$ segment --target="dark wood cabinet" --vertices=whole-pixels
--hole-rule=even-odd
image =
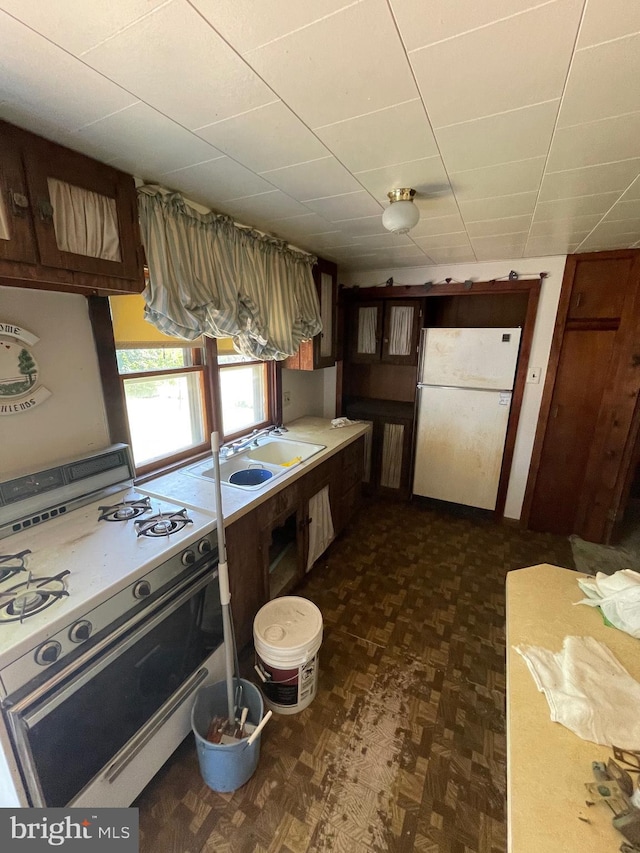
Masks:
[[[593,542],[609,542],[616,521],[624,507],[625,485],[629,484],[640,415],[637,404],[640,387],[640,251],[625,251],[568,256],[523,512],[523,520],[533,529],[565,535],[573,533]]]
[[[133,178],[111,167],[0,121],[0,279],[4,284],[98,294],[141,292],[144,286],[142,255],[138,224],[136,191]]]
[[[370,492],[407,499],[411,491],[411,459],[413,439],[414,404],[395,401],[368,399],[350,400],[347,406],[347,417],[371,424],[372,432],[365,445],[363,481]]]
[[[317,290],[323,327],[322,332],[310,340],[302,343],[297,353],[283,361],[283,367],[290,369],[303,370],[307,371],[326,368],[334,365],[337,357],[337,330],[337,264],[318,257],[318,262],[313,268],[313,275]]]
[[[350,305],[349,314],[349,335],[348,358],[354,363],[383,363],[401,365],[417,365],[419,332],[422,326],[422,303],[414,299],[389,299],[385,300],[353,301]]]
[[[255,509],[227,527],[226,538],[232,609],[238,646],[243,648],[252,638],[254,617],[261,606],[274,597],[291,593],[300,582],[307,570],[311,526],[313,521],[309,502],[327,486],[335,536],[339,535],[352,520],[361,502],[364,437],[349,445],[267,500]]]

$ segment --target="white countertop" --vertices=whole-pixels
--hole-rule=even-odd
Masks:
[[[612,811],[602,802],[587,808],[585,783],[593,780],[591,761],[606,761],[613,755],[608,748],[583,740],[559,723],[552,722],[546,698],[537,688],[524,660],[512,647],[524,643],[560,651],[565,635],[591,636],[605,644],[634,678],[640,681],[640,641],[617,629],[605,626],[600,612],[595,608],[573,605],[584,597],[577,583],[580,573],[545,564],[509,572],[507,576],[507,717],[508,821],[509,852],[519,853],[604,853],[617,851],[624,839],[611,825]]]
[[[316,417],[304,417],[287,424],[288,432],[283,435],[283,439],[296,440],[325,445],[325,449],[281,475],[258,491],[247,490],[222,485],[223,514],[227,525],[240,518],[260,505],[366,433],[371,428],[366,422],[332,429],[330,420]],[[214,480],[197,477],[187,472],[186,467],[146,482],[137,491],[176,502],[189,508],[202,510],[215,516]]]

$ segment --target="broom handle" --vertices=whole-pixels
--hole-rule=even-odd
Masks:
[[[230,612],[230,593],[226,549],[220,477],[219,452],[219,435],[217,431],[211,434],[211,441],[214,471],[215,477],[214,482],[215,506],[217,527],[219,560],[218,573],[223,624],[223,631],[225,647],[225,672],[228,718],[228,724],[232,725],[235,721],[235,704],[233,684],[233,656],[234,640]]]

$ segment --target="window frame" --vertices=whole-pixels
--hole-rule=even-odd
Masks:
[[[216,339],[204,336],[204,347],[191,348],[187,345],[183,349],[191,349],[191,365],[187,367],[171,368],[166,370],[119,374],[108,296],[88,296],[89,314],[95,340],[110,438],[112,442],[132,445],[127,413],[123,380],[129,378],[164,376],[175,373],[200,372],[203,394],[204,435],[208,436],[215,431],[219,432],[221,443],[237,439],[253,430],[262,428],[272,423],[281,423],[282,415],[281,390],[281,366],[279,362],[254,362],[265,365],[267,420],[238,433],[223,436],[222,429],[222,415],[219,374],[221,367],[218,363]],[[208,455],[211,451],[209,440],[201,444],[137,467],[135,481],[140,483],[183,466],[187,461],[195,461]]]

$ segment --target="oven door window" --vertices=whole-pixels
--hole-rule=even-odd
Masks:
[[[167,614],[151,629],[139,637],[139,629],[131,633],[137,637],[133,645],[126,635],[117,643],[123,652],[114,656],[112,647],[103,656],[113,658],[105,667],[98,659],[50,696],[28,709],[24,715],[25,738],[32,757],[34,773],[38,779],[45,806],[64,807],[100,772],[182,684],[223,641],[218,583],[216,579],[178,607],[168,605],[162,612]]]

